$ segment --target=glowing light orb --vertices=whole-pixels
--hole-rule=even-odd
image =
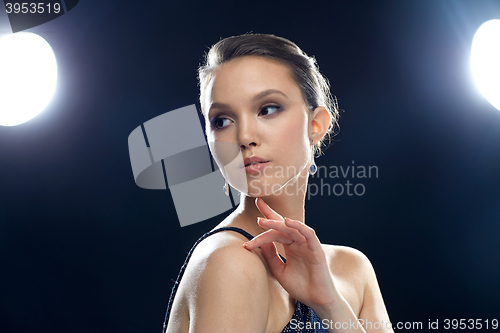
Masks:
[[[19,125],[33,118],[45,108],[53,96],[57,80],[57,63],[51,47],[42,37],[32,33],[20,32],[0,38],[0,125],[7,126]]]
[[[496,19],[485,22],[481,25],[474,36],[471,53],[471,66],[473,75],[476,83],[480,91],[491,104],[500,111],[500,20]]]

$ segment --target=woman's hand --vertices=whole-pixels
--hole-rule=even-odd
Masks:
[[[301,222],[282,217],[270,208],[262,199],[258,198],[255,203],[265,218],[259,218],[258,222],[260,226],[268,230],[257,236],[252,240],[244,244],[246,249],[253,250],[260,247],[265,258],[272,272],[277,280],[288,293],[295,299],[309,306],[316,312],[329,312],[342,297],[335,286],[323,248],[313,229]],[[282,244],[285,252],[286,265],[278,255],[274,241]]]

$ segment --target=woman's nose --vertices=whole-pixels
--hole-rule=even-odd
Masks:
[[[255,122],[250,119],[242,119],[238,127],[238,144],[242,150],[246,148],[255,147],[260,145],[260,140],[258,130],[258,126]]]

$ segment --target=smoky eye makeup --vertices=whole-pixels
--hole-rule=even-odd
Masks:
[[[210,121],[211,128],[215,130],[220,130],[227,126],[230,122],[231,120],[221,115],[218,115],[211,118]]]
[[[283,111],[283,107],[279,104],[274,102],[272,102],[263,105],[257,109],[258,116],[267,117],[272,117],[277,115]],[[232,121],[232,120],[221,114],[211,117],[209,121],[210,125],[213,130],[221,130],[228,126]]]
[[[259,111],[259,115],[266,116],[270,116],[275,115],[282,111],[282,107],[279,105],[273,103],[271,104],[267,104],[261,107]]]

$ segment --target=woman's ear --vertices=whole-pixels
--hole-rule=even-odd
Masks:
[[[317,106],[312,113],[311,119],[309,127],[309,133],[310,139],[317,143],[323,138],[328,130],[329,126],[331,122],[331,116],[327,109],[322,106]]]

